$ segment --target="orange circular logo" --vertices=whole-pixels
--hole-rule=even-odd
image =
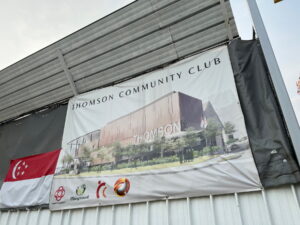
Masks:
[[[130,183],[128,179],[126,178],[121,178],[117,180],[114,185],[114,190],[117,195],[121,197],[124,197],[129,191],[130,187]]]

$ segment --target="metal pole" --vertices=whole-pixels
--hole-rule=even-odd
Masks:
[[[273,83],[281,108],[286,124],[292,143],[293,144],[298,161],[298,164],[300,161],[300,137],[299,139],[300,132],[300,128],[296,117],[288,94],[283,80],[282,75],[280,70],[274,53],[266,30],[256,2],[255,0],[247,0],[253,22],[262,47],[263,52],[270,72],[271,79]]]
[[[233,39],[232,29],[231,29],[229,17],[227,9],[225,4],[225,0],[219,0],[221,5],[222,12],[224,17],[225,25],[227,31],[227,35],[230,41],[231,40]]]
[[[76,86],[72,76],[71,72],[70,72],[68,67],[63,56],[63,54],[61,50],[59,49],[57,49],[58,58],[62,67],[67,78],[71,88],[74,95],[74,96],[78,95],[78,89],[77,91]]]

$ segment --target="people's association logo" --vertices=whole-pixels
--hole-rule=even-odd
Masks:
[[[128,179],[126,178],[121,178],[117,180],[114,185],[114,192],[115,192],[117,196],[122,197],[124,197],[129,191],[130,187],[130,183]]]
[[[56,200],[56,201],[60,201],[64,196],[65,194],[65,190],[63,186],[60,186],[56,191],[54,195],[54,196]]]
[[[96,195],[97,199],[101,198],[101,196],[105,198],[106,198],[106,193],[105,193],[107,188],[106,183],[102,181],[100,181],[99,180],[98,185],[96,192]]]
[[[77,187],[76,192],[77,195],[80,196],[81,196],[85,193],[86,189],[86,185],[85,184],[81,184],[83,185]]]
[[[14,167],[12,173],[12,178],[15,179],[21,178],[23,175],[24,177],[24,175],[26,171],[29,166],[25,161],[21,160],[17,162]]]

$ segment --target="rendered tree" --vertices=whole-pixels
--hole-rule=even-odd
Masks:
[[[189,127],[186,132],[186,135],[184,137],[184,141],[186,145],[187,146],[192,148],[193,147],[197,144],[197,138],[194,131],[195,131],[195,129],[191,127]]]
[[[163,135],[163,137],[161,137],[160,144],[160,157],[163,158],[164,156],[164,152],[166,149],[165,150],[166,144],[166,139]]]
[[[118,160],[119,162],[122,157],[122,147],[120,143],[121,142],[114,142],[112,145],[113,156],[115,160],[115,163],[118,164]]]
[[[220,134],[220,132],[219,128],[217,124],[214,120],[208,120],[208,122],[207,126],[204,131],[204,135],[206,140],[206,146],[213,146],[214,142],[211,140],[213,140],[217,137],[216,136]]]
[[[98,157],[101,161],[102,164],[105,158],[105,154],[103,150],[103,148],[101,148],[100,151],[97,152],[97,159]]]
[[[138,153],[139,157],[144,161],[145,160],[145,156],[147,161],[149,157],[150,147],[148,143],[145,143],[144,141],[138,145],[138,150],[139,148]]]
[[[234,124],[230,122],[226,122],[224,125],[225,134],[230,135],[234,133],[235,131],[236,133],[235,125]]]
[[[161,154],[161,138],[157,136],[152,143],[153,152],[156,154]]]
[[[62,161],[64,165],[66,162],[66,164],[70,164],[73,160],[73,158],[70,154],[66,153],[64,156]]]
[[[184,139],[180,137],[178,138],[176,138],[173,143],[173,149],[176,149],[177,155],[179,159],[180,163],[183,163],[183,149],[186,144]]]
[[[124,154],[127,158],[129,163],[135,160],[137,152],[138,152],[138,147],[134,145],[129,145],[123,148]]]
[[[83,149],[83,157],[89,160],[91,159],[91,153],[88,148],[88,147],[85,146]]]
[[[129,148],[129,161],[133,161],[134,163],[134,167],[136,167],[137,155],[139,150],[138,146],[134,145],[130,145]]]

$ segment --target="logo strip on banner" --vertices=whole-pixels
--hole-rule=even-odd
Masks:
[[[223,46],[186,59],[162,69],[130,80],[117,85],[86,93],[72,98],[69,102],[62,145],[62,151],[52,187],[50,203],[50,209],[54,210],[114,204],[119,204],[168,198],[177,198],[257,190],[261,185],[251,152],[229,58],[227,47]]]

